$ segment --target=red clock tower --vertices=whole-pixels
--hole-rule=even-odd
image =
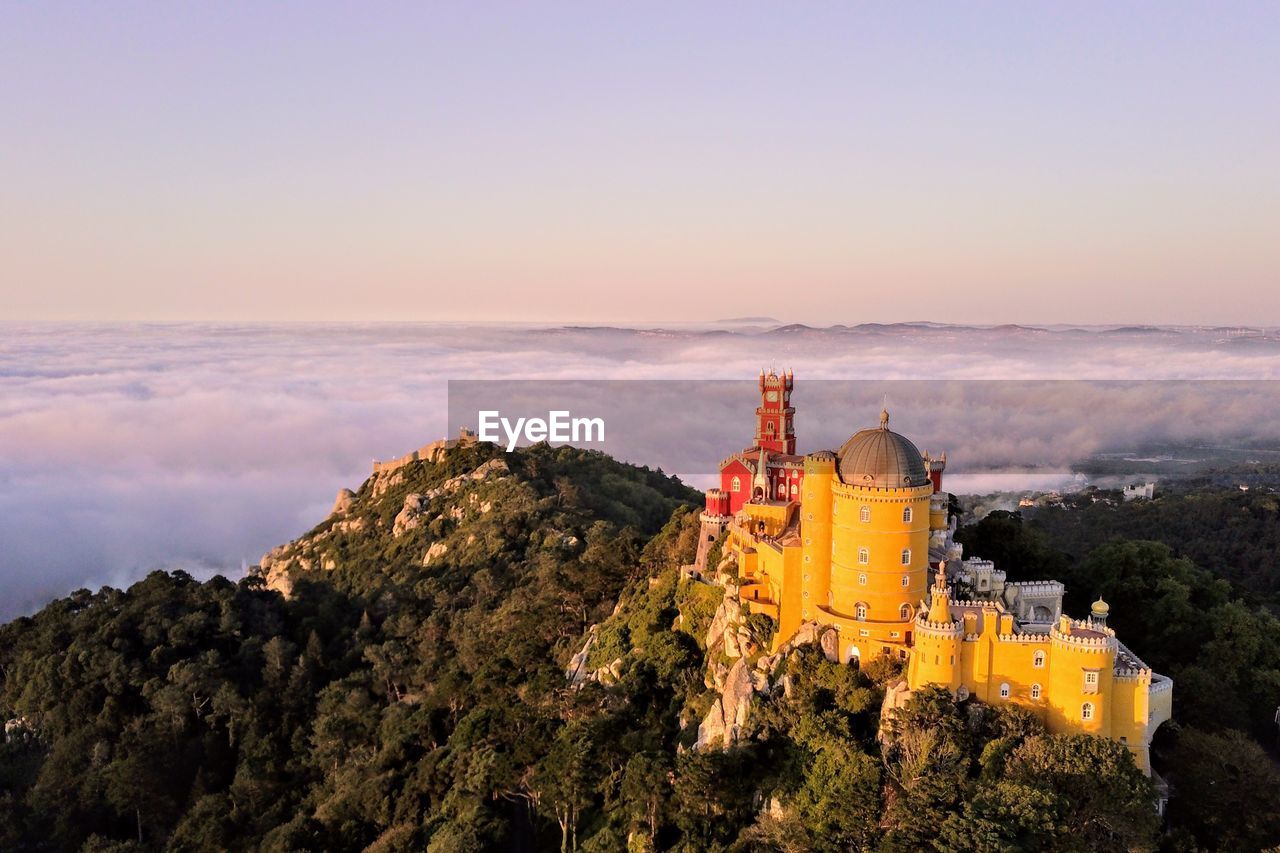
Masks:
[[[756,410],[755,447],[787,455],[794,455],[796,444],[793,421],[794,411],[790,404],[790,396],[793,385],[793,373],[789,370],[780,375],[770,371],[767,375],[762,368],[759,378],[759,386],[761,394],[761,404]]]

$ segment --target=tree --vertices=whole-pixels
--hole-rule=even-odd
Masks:
[[[1202,846],[1213,849],[1256,850],[1280,846],[1280,771],[1273,760],[1254,742],[1240,732],[1208,733],[1184,727],[1178,731],[1174,745],[1168,757],[1169,777],[1173,793],[1169,806],[1170,824],[1188,829]]]
[[[1047,735],[1030,738],[1014,751],[1006,763],[1006,778],[1009,782],[1033,788],[1052,795],[1064,846],[1080,845],[1088,849],[1133,849],[1151,845],[1158,825],[1155,791],[1150,779],[1137,767],[1129,750],[1118,742],[1090,735]]]
[[[793,800],[794,807],[815,850],[836,850],[867,849],[873,845],[878,834],[880,806],[880,770],[878,761],[846,742],[832,741],[823,745],[807,768],[803,783]]]
[[[577,849],[577,829],[581,811],[591,803],[597,777],[592,761],[590,735],[585,725],[572,721],[559,731],[548,752],[538,763],[533,775],[532,786],[539,804],[546,803],[553,810],[561,831],[561,853]]]

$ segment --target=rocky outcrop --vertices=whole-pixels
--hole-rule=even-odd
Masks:
[[[424,567],[431,565],[432,560],[443,555],[449,550],[448,545],[443,542],[438,541],[431,544],[425,554],[422,563]]]
[[[729,670],[721,696],[716,699],[698,729],[698,736],[694,748],[699,749],[717,745],[728,746],[736,742],[748,718],[753,696],[759,683],[754,679],[746,658],[739,658]],[[764,683],[767,690],[767,678]]]
[[[696,748],[732,745],[737,739],[748,718],[754,695],[767,693],[780,687],[788,697],[792,688],[790,676],[778,673],[787,656],[800,646],[817,643],[829,660],[836,660],[838,640],[835,629],[810,622],[803,624],[791,640],[781,646],[774,653],[760,656],[752,667],[745,653],[737,658],[729,669],[722,661],[711,660],[703,680],[707,686],[721,691],[721,696],[715,701],[700,725]],[[726,655],[729,650],[730,636],[738,638],[732,622],[734,607],[722,605],[707,638],[725,642]],[[717,626],[723,611],[723,625]]]
[[[572,657],[565,671],[565,676],[571,687],[578,687],[587,681],[590,674],[587,669],[587,660],[591,650],[597,639],[597,626],[593,625],[590,630],[588,637],[581,650]]]
[[[905,706],[914,695],[905,680],[900,680],[886,689],[880,713],[878,729],[878,738],[882,743],[888,741],[893,730],[892,720],[894,711]]]
[[[422,525],[428,504],[428,498],[422,494],[412,493],[406,496],[401,510],[393,520],[392,533],[394,537],[398,538]]]
[[[355,499],[355,492],[348,488],[344,488],[339,490],[329,516],[344,514],[349,510]]]
[[[713,618],[705,640],[705,645],[709,657],[715,650],[721,650],[728,658],[738,658],[747,653],[752,643],[751,636],[745,625],[741,603],[737,599],[736,592],[730,593],[727,589],[725,595]]]

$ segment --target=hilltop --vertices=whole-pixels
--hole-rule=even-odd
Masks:
[[[127,590],[81,591],[0,628],[0,717],[8,721],[0,755],[0,850],[608,850],[1079,849],[1153,846],[1159,828],[1150,784],[1123,748],[1095,738],[1050,736],[1025,714],[925,690],[903,708],[884,702],[899,674],[889,661],[834,664],[817,631],[771,652],[772,623],[732,607],[735,566],[712,545],[707,582],[686,571],[698,548],[698,494],[663,473],[616,462],[600,453],[541,445],[508,454],[476,442],[378,471],[356,489],[341,492],[328,518],[275,550],[241,583],[158,572]],[[1187,732],[1167,752],[1196,770],[1172,837],[1184,845],[1247,846],[1275,836],[1275,769],[1257,746],[1227,731]],[[1224,826],[1213,817],[1226,796],[1256,816]],[[1235,777],[1213,776],[1214,756],[1229,756]],[[981,531],[983,543],[1005,541],[989,526]]]

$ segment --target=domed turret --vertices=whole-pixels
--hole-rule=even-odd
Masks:
[[[888,428],[889,414],[882,410],[879,428],[862,430],[845,442],[838,451],[837,472],[842,483],[849,485],[876,488],[899,488],[920,486],[931,483],[922,454],[910,440]]]

